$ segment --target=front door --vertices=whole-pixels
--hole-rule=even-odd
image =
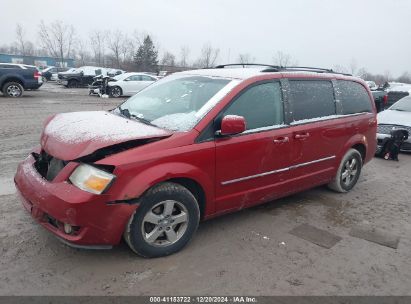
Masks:
[[[244,133],[233,136],[216,139],[216,211],[221,212],[238,209],[255,204],[273,199],[281,190],[283,182],[287,180],[289,173],[288,168],[291,164],[293,139],[288,127],[284,122],[282,95],[280,81],[259,83],[248,88],[237,96],[223,112],[220,117],[227,115],[237,115],[245,117],[247,129]]]

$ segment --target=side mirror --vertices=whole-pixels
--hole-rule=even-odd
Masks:
[[[221,128],[220,135],[224,136],[227,135],[233,135],[241,133],[245,131],[246,129],[246,121],[244,117],[235,115],[227,115],[223,117],[221,124]]]

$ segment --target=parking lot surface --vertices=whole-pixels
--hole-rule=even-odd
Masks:
[[[323,186],[259,206],[202,223],[192,242],[181,252],[165,258],[146,259],[136,256],[124,243],[111,250],[80,250],[67,247],[34,221],[21,205],[15,193],[13,178],[17,165],[39,141],[43,121],[48,115],[62,112],[109,109],[120,103],[122,99],[104,99],[89,95],[86,89],[67,89],[48,82],[39,91],[26,91],[23,97],[16,99],[0,98],[0,295],[248,295],[411,295],[411,155],[400,154],[398,162],[375,159],[364,168],[359,182],[352,192],[338,195]],[[373,234],[374,228],[400,241],[396,249],[353,236],[352,229],[359,225]],[[298,233],[304,223],[311,235],[298,237]]]

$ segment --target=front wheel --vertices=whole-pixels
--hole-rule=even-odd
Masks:
[[[122,90],[119,86],[115,86],[110,89],[110,95],[111,97],[115,97],[116,98],[121,96],[122,94]]]
[[[191,239],[198,227],[200,216],[199,207],[196,199],[190,191],[184,187],[178,184],[168,182],[162,183],[149,190],[142,200],[140,205],[136,211],[131,217],[126,228],[124,235],[126,241],[132,250],[138,254],[145,257],[159,257],[169,255],[182,249]]]
[[[356,184],[359,178],[361,172],[362,166],[362,159],[361,155],[358,150],[350,149],[343,157],[339,167],[335,178],[332,182],[328,184],[328,187],[334,191],[342,193],[350,191]]]

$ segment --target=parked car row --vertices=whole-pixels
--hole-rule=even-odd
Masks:
[[[85,87],[93,83],[95,77],[100,75],[113,77],[121,74],[125,71],[115,69],[111,69],[99,67],[89,66],[84,66],[78,68],[72,69],[68,71],[58,73],[58,82],[63,85],[70,88]]]

